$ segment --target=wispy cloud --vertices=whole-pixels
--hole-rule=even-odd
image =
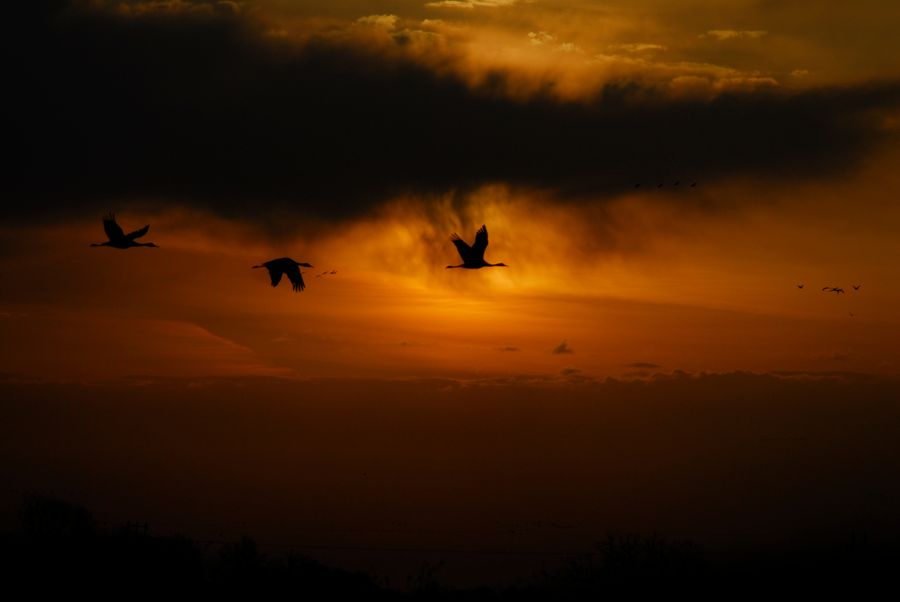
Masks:
[[[571,354],[575,352],[568,344],[566,340],[564,340],[551,350],[553,354]]]
[[[556,37],[548,32],[544,31],[539,31],[535,32],[531,32],[527,33],[530,45],[540,46],[551,43],[556,42]]]
[[[619,44],[613,44],[608,46],[608,49],[615,51],[622,51],[632,53],[638,53],[652,51],[659,51],[666,50],[666,46],[652,43],[621,43]]]
[[[738,39],[759,39],[768,35],[768,31],[764,30],[709,30],[698,37],[712,39],[719,41]]]
[[[439,1],[425,3],[425,7],[438,8],[463,9],[473,9],[477,7],[483,7],[492,8],[508,6],[515,4],[517,0],[443,0]]]
[[[388,14],[378,14],[376,15],[370,15],[358,18],[356,23],[372,26],[379,27],[390,30],[394,29],[399,19],[398,15]]]

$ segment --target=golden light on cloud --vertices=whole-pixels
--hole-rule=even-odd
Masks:
[[[257,226],[183,210],[122,216],[126,224],[148,223],[159,248],[121,251],[86,247],[101,234],[99,218],[72,226],[35,229],[32,245],[6,257],[2,268],[23,290],[0,303],[5,342],[28,338],[7,370],[27,376],[92,379],[172,374],[195,377],[230,374],[286,376],[445,376],[472,378],[527,374],[596,379],[628,373],[633,362],[691,370],[824,370],[893,371],[894,339],[884,334],[900,331],[893,309],[900,300],[900,290],[891,284],[892,261],[900,250],[890,230],[862,216],[847,222],[841,200],[880,171],[876,168],[838,185],[790,187],[770,192],[766,205],[748,203],[746,185],[702,185],[695,189],[641,190],[601,203],[562,201],[543,194],[490,185],[467,196],[398,199],[365,217],[263,238]],[[248,267],[279,255],[310,262],[316,267],[305,271],[307,290],[295,295],[284,285],[272,290],[266,276]],[[485,258],[511,267],[448,271],[459,259],[448,236],[455,231],[470,243],[479,225],[487,224],[490,241]],[[870,202],[879,203],[890,184],[875,179]],[[824,294],[818,288],[845,284],[846,296]],[[60,274],[50,288],[40,275],[50,268]],[[563,340],[575,353],[553,354]],[[863,230],[869,237],[865,247],[853,244]],[[702,206],[715,202],[723,208],[713,213]],[[815,226],[807,222],[811,210],[818,212]],[[858,281],[865,286],[859,292],[848,289]],[[74,361],[69,350],[83,347]]]
[[[895,239],[881,229],[893,213],[882,192],[896,186],[879,147],[895,132],[891,86],[794,94],[782,88],[811,86],[820,78],[850,81],[803,53],[811,42],[790,37],[792,15],[779,12],[771,19],[710,17],[649,1],[633,7],[485,1],[431,6],[410,3],[315,6],[266,1],[240,21],[221,17],[226,47],[261,62],[233,81],[255,81],[261,71],[280,74],[213,118],[204,85],[190,98],[204,110],[183,127],[241,119],[260,93],[267,103],[233,134],[248,142],[233,153],[227,133],[213,149],[200,143],[169,163],[165,177],[144,190],[140,185],[160,167],[126,161],[100,181],[112,185],[122,175],[121,216],[129,224],[151,223],[153,239],[162,248],[124,254],[83,247],[99,235],[97,217],[78,213],[74,227],[34,227],[37,242],[5,252],[2,265],[23,285],[0,298],[1,315],[29,314],[38,306],[64,322],[80,304],[93,322],[134,320],[137,331],[159,330],[155,354],[115,354],[123,338],[90,345],[106,370],[122,375],[180,369],[196,374],[391,375],[554,374],[615,375],[634,362],[689,369],[821,368],[824,356],[865,369],[887,360],[892,348],[872,333],[897,327],[890,308],[898,293],[888,284],[875,295],[797,295],[799,280],[812,289],[852,281],[888,282]],[[314,264],[301,295],[271,286],[249,266],[283,255]],[[175,29],[189,39],[212,22],[185,3],[160,3],[152,20],[130,14],[128,23]],[[448,235],[455,232],[470,242],[483,223],[491,235],[486,259],[511,266],[474,271],[445,269],[459,261]],[[117,192],[70,190],[88,177],[73,167],[64,194],[117,204]],[[884,208],[878,220],[850,217],[842,198],[851,195]],[[55,345],[53,330],[34,328],[36,344],[23,358]],[[819,328],[852,315],[853,323],[832,342]],[[186,104],[181,88],[169,99],[174,121]],[[61,267],[51,288],[37,275],[52,265]],[[825,185],[808,183],[817,168],[834,171]],[[216,138],[218,127],[189,135],[193,142]],[[18,336],[24,327],[7,317],[2,326]],[[847,246],[862,233],[876,233],[863,245]],[[116,135],[92,152],[118,148]],[[184,350],[182,359],[161,352],[167,346]],[[564,340],[576,353],[551,353]],[[318,83],[297,89],[298,76]],[[183,131],[174,125],[162,143]],[[420,94],[396,92],[408,84]],[[876,120],[879,127],[853,129]]]

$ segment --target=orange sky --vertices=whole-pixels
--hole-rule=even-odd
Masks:
[[[0,233],[0,524],[25,491],[45,491],[90,504],[105,521],[149,520],[160,531],[223,539],[258,533],[266,540],[366,547],[586,550],[608,529],[744,542],[824,529],[896,529],[900,354],[900,204],[900,13],[892,0],[681,0],[441,0],[76,1],[15,3],[5,40],[12,53],[9,161]],[[449,237],[454,231],[470,242],[483,223],[491,235],[485,258],[510,267],[446,270],[460,260]],[[92,248],[104,239],[101,218],[112,209],[126,232],[151,224],[146,238],[160,248]],[[313,265],[299,294],[250,266],[285,255]],[[496,577],[487,563],[470,559],[457,575]],[[377,562],[335,553],[334,561],[372,571]],[[401,565],[405,575],[421,566],[421,555]]]
[[[99,176],[65,211],[67,188],[58,190],[49,210],[3,223],[0,256],[5,285],[0,293],[0,336],[6,373],[14,377],[83,380],[144,376],[264,375],[369,377],[539,375],[557,378],[598,378],[659,371],[853,371],[896,375],[900,292],[897,270],[897,109],[888,103],[843,126],[865,128],[883,142],[846,151],[830,166],[827,152],[819,157],[821,178],[808,175],[803,140],[789,157],[797,166],[767,165],[764,155],[780,149],[759,147],[763,172],[717,165],[714,152],[697,167],[672,156],[664,174],[651,170],[640,190],[629,179],[567,195],[566,165],[592,149],[568,149],[538,190],[511,167],[498,168],[448,191],[394,193],[379,200],[347,200],[338,216],[299,200],[287,205],[254,199],[252,178],[243,200],[199,201],[188,194],[154,198],[155,192],[109,197]],[[543,95],[567,110],[591,102],[607,84],[644,86],[652,106],[729,96],[763,102],[822,86],[859,86],[896,77],[896,38],[882,35],[897,16],[877,2],[815,4],[800,2],[785,6],[750,1],[669,3],[549,1],[289,3],[274,0],[250,4],[162,2],[94,3],[92,10],[114,15],[113,27],[209,18],[253,23],[252,33],[274,41],[273,52],[313,39],[377,54],[387,62],[409,60],[441,78],[456,78],[482,93],[501,72],[496,94],[525,102]],[[116,209],[126,230],[151,222],[150,236],[161,249],[88,249],[87,243],[101,240],[100,205]],[[265,276],[248,266],[284,254],[315,265],[303,294],[268,287]],[[446,271],[458,259],[447,237],[454,231],[469,239],[483,222],[490,231],[489,261],[505,261],[510,268]],[[639,145],[604,157],[631,167],[642,162]],[[336,172],[341,180],[363,180],[355,190],[364,199],[386,193],[365,188],[366,175]],[[724,138],[722,153],[740,152],[743,140]],[[461,166],[422,165],[449,178]],[[676,130],[692,153],[691,128]],[[842,286],[847,294],[823,293],[822,286]],[[648,152],[667,135],[645,141]],[[306,198],[301,184],[287,193]],[[585,179],[582,167],[575,167],[571,177]],[[154,178],[150,166],[137,179]],[[675,155],[682,143],[666,141]],[[518,142],[499,140],[513,152]],[[510,134],[528,139],[528,128]],[[567,353],[552,353],[565,340]]]
[[[440,200],[400,199],[369,217],[265,242],[257,229],[193,211],[129,212],[120,217],[126,230],[150,221],[150,239],[162,248],[122,250],[87,247],[103,235],[95,215],[57,225],[5,231],[6,247],[1,263],[7,283],[0,306],[6,371],[15,375],[56,379],[93,380],[134,376],[282,375],[287,376],[444,376],[473,378],[524,374],[599,378],[654,371],[849,371],[896,374],[900,323],[893,310],[900,301],[894,259],[900,250],[894,233],[900,214],[889,202],[897,178],[878,163],[870,171],[830,184],[770,188],[752,182],[686,190],[630,194],[600,210],[512,193],[501,185],[480,190],[460,213]],[[469,238],[482,222],[490,228],[487,260],[511,265],[474,271],[444,269],[458,260],[448,234],[457,231]],[[272,290],[265,274],[248,266],[282,254],[313,263],[304,293],[294,294],[284,285]],[[687,194],[728,200],[715,214],[678,206]],[[822,286],[843,286],[845,295],[821,292]],[[551,353],[564,340],[572,353]],[[766,202],[751,206],[760,194]],[[333,269],[337,275],[315,276]]]

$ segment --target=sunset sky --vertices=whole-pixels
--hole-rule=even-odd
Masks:
[[[667,385],[683,377],[722,401],[770,386],[807,409],[825,381],[866,382],[873,399],[889,399],[900,376],[900,169],[900,12],[890,0],[471,0],[46,1],[17,3],[5,24],[8,165],[0,231],[0,387],[22,398],[82,399],[161,395],[191,407],[198,382],[216,388],[228,404],[247,399],[246,389],[221,384],[266,382],[265,413],[276,397],[317,405],[313,414],[331,425],[334,399],[358,396],[386,407],[374,423],[452,389],[471,411],[450,420],[465,438],[467,415],[477,422],[485,386],[498,393],[486,412],[501,414],[527,390],[544,400],[571,398],[589,422],[597,418],[591,395],[621,405],[607,388],[620,381],[656,383],[652,399],[664,399]],[[19,488],[58,489],[115,508],[78,466],[42,473],[48,461],[32,441],[52,441],[57,418],[30,417],[8,408],[19,430],[4,475]],[[454,231],[470,242],[483,223],[491,235],[485,258],[510,267],[447,271],[460,260],[449,238]],[[266,273],[249,267],[282,255],[311,264],[302,293],[270,286]],[[113,210],[126,232],[151,224],[146,238],[160,248],[89,248],[105,239],[101,218]],[[550,420],[556,443],[567,437],[547,406],[535,401],[525,422]],[[384,456],[398,482],[407,477],[398,459],[418,445],[404,438],[405,452]],[[750,402],[738,412],[765,421]],[[167,474],[154,463],[144,474]]]

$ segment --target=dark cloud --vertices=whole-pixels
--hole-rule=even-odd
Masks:
[[[819,371],[775,371],[771,373],[773,376],[786,379],[803,380],[816,380],[837,381],[857,383],[870,382],[880,380],[897,381],[897,377],[883,376],[857,372],[833,370],[823,370]]]
[[[739,173],[788,178],[822,175],[852,166],[885,135],[869,114],[900,102],[898,84],[786,94],[767,91],[723,94],[712,100],[673,100],[662,90],[630,82],[609,83],[594,99],[566,103],[546,94],[515,99],[501,70],[474,87],[451,75],[429,69],[399,48],[314,38],[301,43],[266,34],[266,27],[231,10],[210,10],[129,12],[68,7],[64,1],[16,3],[4,31],[8,104],[6,130],[8,189],[7,215],[99,210],[129,200],[185,203],[229,216],[251,217],[271,223],[286,215],[331,218],[357,215],[396,195],[462,193],[492,181],[549,190],[564,198],[602,198],[630,191],[635,183],[674,179],[707,181]]]
[[[563,341],[551,350],[553,354],[571,354],[575,352],[568,344],[566,340]]]

